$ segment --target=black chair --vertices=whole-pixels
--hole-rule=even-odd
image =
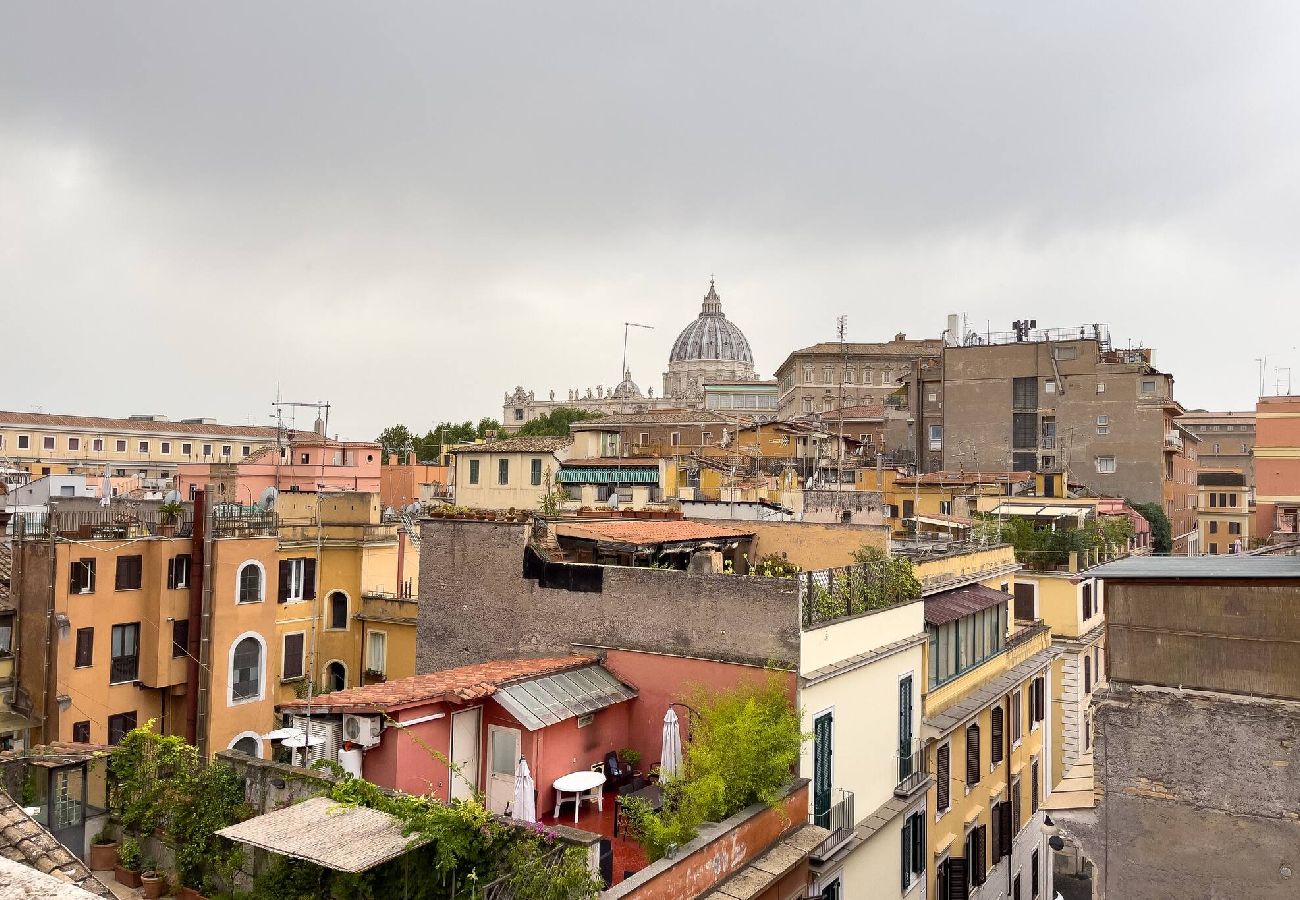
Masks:
[[[604,756],[604,771],[606,778],[606,784],[617,789],[629,783],[633,777],[632,769],[619,760],[616,753],[611,751]]]
[[[613,853],[612,840],[602,837],[599,842],[598,855],[598,866],[601,879],[607,889],[612,885],[613,873]]]

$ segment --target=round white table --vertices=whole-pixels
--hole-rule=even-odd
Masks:
[[[565,793],[573,794],[575,810],[573,822],[577,823],[581,802],[585,799],[595,799],[598,805],[598,810],[603,811],[603,792],[601,788],[607,779],[601,771],[582,770],[561,776],[552,783],[556,793],[556,801],[554,817],[558,818]],[[594,796],[589,795],[594,791]]]

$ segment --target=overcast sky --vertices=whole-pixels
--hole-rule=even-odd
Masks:
[[[1109,322],[1117,343],[1153,346],[1187,407],[1243,408],[1257,393],[1260,358],[1300,370],[1300,4],[1284,3],[608,3],[5,3],[0,31],[0,292],[7,323],[0,408],[112,415],[147,412],[265,422],[278,385],[288,399],[333,401],[332,425],[346,437],[369,438],[394,420],[424,430],[437,420],[499,415],[503,394],[518,383],[543,393],[618,381],[624,320],[656,326],[632,335],[631,370],[642,386],[659,385],[673,337],[695,314],[713,272],[727,313],[749,336],[760,372],[769,376],[792,349],[833,336],[836,315],[847,313],[851,340],[938,336],[950,311],[1000,331],[1021,316],[1048,326]]]

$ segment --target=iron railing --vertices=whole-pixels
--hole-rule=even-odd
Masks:
[[[110,665],[110,683],[115,684],[131,682],[138,680],[139,664],[139,659],[137,655],[121,656],[111,658]]]
[[[929,775],[927,759],[924,749],[914,748],[906,751],[901,750],[897,758],[895,795],[899,797],[905,797],[909,796],[925,783]]]
[[[845,845],[853,836],[856,823],[854,812],[854,792],[841,789],[842,799],[823,812],[814,814],[813,819],[814,824],[827,829],[831,832],[810,854],[810,858],[815,861],[823,862],[833,856],[835,852]]]
[[[803,627],[810,628],[873,610],[884,609],[916,598],[887,589],[878,577],[874,576],[867,565],[860,564],[802,573],[797,576]]]

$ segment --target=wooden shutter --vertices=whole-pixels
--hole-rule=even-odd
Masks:
[[[120,557],[116,560],[114,586],[115,590],[123,590],[127,582],[127,565],[125,565],[127,557]]]
[[[1036,588],[1034,584],[1025,582],[1018,582],[1013,586],[1014,602],[1014,618],[1018,620],[1031,621],[1035,618],[1035,606]]]
[[[1038,722],[1043,722],[1045,714],[1045,685],[1044,678],[1041,676],[1035,680],[1036,688],[1035,694],[1036,706],[1036,716]]]
[[[1021,829],[1021,795],[1022,789],[1020,780],[1017,779],[1012,782],[1011,794],[1012,810],[1012,836]]]
[[[814,721],[813,797],[814,824],[829,828],[829,815],[831,804],[831,795],[833,720],[832,714],[828,713],[818,716]]]
[[[1037,897],[1039,894],[1039,849],[1034,849],[1031,858],[1031,897]]]
[[[177,563],[176,558],[168,559],[167,584],[168,589],[174,589],[177,585],[176,569]]]
[[[909,816],[905,821],[901,833],[901,888],[905,893],[910,886],[912,869],[912,817]]]
[[[1031,813],[1037,813],[1039,806],[1039,765],[1037,760],[1034,760],[1031,765]]]
[[[971,785],[977,784],[981,780],[980,761],[980,739],[979,726],[974,724],[967,728],[966,735],[966,784]]]
[[[936,784],[937,788],[936,805],[938,810],[946,810],[950,804],[950,777],[949,768],[950,744],[946,743],[939,747],[936,753]]]
[[[1004,726],[1004,711],[1001,706],[995,706],[991,711],[991,725],[990,748],[991,765],[995,766],[1001,762],[1003,758]]]
[[[76,643],[75,666],[80,667],[93,666],[93,642],[94,630],[91,626],[87,628],[79,628],[76,633]]]
[[[920,874],[923,879],[926,868],[925,862],[927,845],[926,840],[926,813],[922,811],[913,815],[914,822],[912,830],[912,872]]]
[[[1084,670],[1084,691],[1085,695],[1091,693],[1092,685],[1091,656],[1085,653],[1083,656]]]
[[[84,565],[78,560],[73,560],[70,565],[69,582],[69,592],[72,594],[77,594],[82,592],[84,581]]]
[[[990,811],[991,839],[989,851],[992,866],[996,866],[1002,857],[1002,842],[1001,833],[1002,818],[1000,814],[1003,803],[994,803]]]
[[[973,831],[974,839],[973,843],[974,859],[970,861],[972,878],[972,883],[978,886],[985,883],[987,875],[987,826],[981,825]]]
[[[316,595],[316,560],[313,558],[308,558],[304,560],[304,572],[303,595],[304,599],[309,600],[315,599]]]
[[[1003,856],[1010,856],[1012,852],[1012,840],[1015,830],[1013,823],[1013,802],[1005,802],[998,805],[999,833],[1000,842],[999,853]],[[1018,791],[1018,784],[1013,788]]]
[[[948,860],[948,895],[946,900],[969,900],[969,870],[966,859],[954,857]]]
[[[284,603],[288,600],[292,567],[292,562],[289,560],[280,560],[278,570],[279,577],[278,581],[277,602]]]

